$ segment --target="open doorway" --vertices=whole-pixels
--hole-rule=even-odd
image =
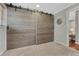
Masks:
[[[74,42],[75,44],[76,38],[76,33],[75,29],[76,31],[75,24],[75,11],[71,11],[69,14],[69,45],[70,47],[73,46]]]
[[[77,39],[78,32],[77,34],[78,27],[77,29],[78,25],[77,27],[77,19],[78,21],[77,16],[76,10],[72,10],[74,11],[70,11],[69,14],[69,47],[73,48],[77,50],[79,50],[79,44],[76,43],[78,38]]]

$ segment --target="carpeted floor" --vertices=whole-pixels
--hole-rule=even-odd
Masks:
[[[19,48],[6,51],[2,56],[79,56],[79,51],[77,51],[71,48],[66,47],[57,43],[53,42],[48,42],[50,43],[46,43],[38,45],[34,45],[26,47]]]

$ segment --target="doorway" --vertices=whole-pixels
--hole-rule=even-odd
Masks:
[[[69,46],[72,47],[76,40],[76,34],[75,21],[75,11],[71,11],[69,14]]]
[[[78,16],[77,18],[78,15],[76,10],[72,10],[74,11],[70,11],[69,14],[69,47],[73,48],[77,50],[79,50],[79,44],[77,43],[78,39],[78,18],[77,20]]]

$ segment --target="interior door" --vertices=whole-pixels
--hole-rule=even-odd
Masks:
[[[54,19],[53,18],[55,17],[48,15],[44,14],[40,14],[38,15],[37,24],[37,44],[46,43],[54,40]]]
[[[12,49],[26,46],[36,44],[36,25],[35,21],[36,23],[35,15],[32,13],[28,11],[20,9],[15,10],[15,8],[8,8],[8,41],[6,42],[8,42],[7,46],[8,44],[8,49]]]
[[[6,23],[7,17],[6,19],[7,14],[6,10],[6,6],[0,3],[0,55],[6,51]]]
[[[55,18],[51,15],[47,15],[42,13],[37,12],[33,12],[21,9],[14,10],[16,9],[14,8],[12,8],[8,7],[8,28],[7,26],[8,32],[8,38],[7,36],[8,41],[6,42],[8,42],[7,46],[8,44],[8,49],[12,49],[21,47],[35,44],[39,44],[48,42],[53,41],[54,37],[54,19],[52,18]]]

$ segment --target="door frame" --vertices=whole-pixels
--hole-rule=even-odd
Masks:
[[[67,23],[66,21],[67,27],[67,45],[69,48],[69,20],[68,22],[69,18],[69,13],[74,10],[75,10],[75,14],[77,10],[78,12],[79,8],[79,4],[75,4],[77,5],[73,5],[73,7],[69,8],[66,13],[66,17]],[[76,39],[74,40],[77,40],[77,33],[76,35]],[[75,19],[76,19],[76,18],[75,17]],[[76,21],[75,20],[75,22],[76,22]],[[75,23],[75,25],[76,25],[76,24]],[[77,32],[78,32],[78,31],[77,30]]]
[[[0,25],[2,30],[5,30],[2,32],[4,36],[2,36],[3,40],[2,38],[3,41],[1,47],[2,45],[1,49],[2,47],[2,52],[1,50],[0,55],[4,53],[7,49],[7,38],[6,40],[7,34],[6,35],[7,31],[7,28],[6,30],[7,26],[7,8],[5,4],[1,3],[0,4],[1,5],[3,9],[2,15],[2,19],[1,23],[2,21],[1,25]]]

